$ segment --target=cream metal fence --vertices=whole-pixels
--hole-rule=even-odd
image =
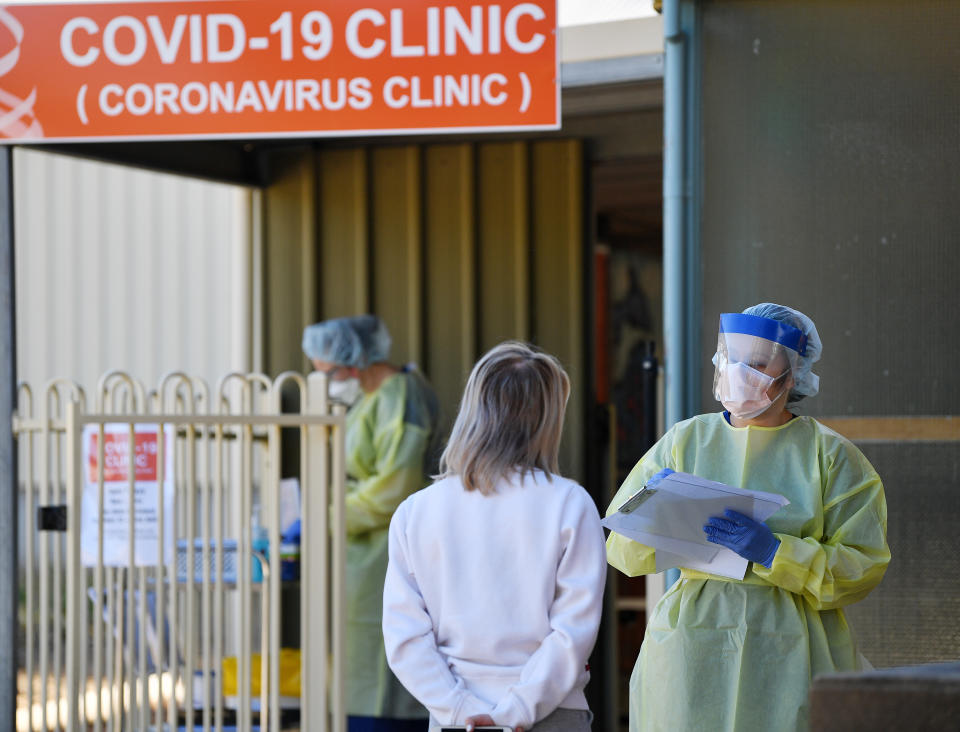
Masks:
[[[25,638],[17,718],[17,730],[223,730],[226,724],[243,732],[281,729],[281,702],[298,707],[300,729],[345,732],[344,698],[344,409],[327,401],[324,376],[286,372],[272,381],[263,375],[233,373],[223,378],[212,396],[206,384],[181,373],[168,374],[152,393],[124,372],[111,372],[100,379],[92,412],[82,388],[63,379],[48,383],[36,401],[29,385],[21,385],[13,427],[18,440],[25,543],[21,581],[22,614]],[[299,620],[301,685],[299,699],[281,699],[281,616],[290,617],[290,607],[282,608],[281,577],[280,487],[282,447],[298,446],[302,538],[299,570]],[[266,527],[267,545],[255,543],[251,527],[255,501]],[[225,695],[227,659],[236,672],[231,699]],[[253,696],[255,647],[260,655],[259,695]]]

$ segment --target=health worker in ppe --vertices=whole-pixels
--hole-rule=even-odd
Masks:
[[[381,627],[383,587],[388,560],[388,529],[393,512],[406,497],[426,486],[436,463],[438,402],[434,391],[415,367],[400,368],[387,362],[392,339],[382,321],[373,315],[338,318],[306,327],[301,347],[316,369],[327,374],[329,398],[351,405],[346,416],[346,467],[347,471],[346,520],[347,545],[346,700],[349,732],[427,732],[427,711],[402,686],[387,666]]]
[[[780,493],[791,502],[762,524],[731,510],[710,519],[704,529],[708,539],[751,560],[742,582],[682,568],[680,579],[665,593],[652,612],[630,683],[630,732],[665,730],[763,732],[808,729],[808,688],[815,673],[860,670],[862,662],[842,608],[863,599],[881,580],[891,557],[886,539],[886,504],[881,480],[863,454],[850,442],[812,418],[793,414],[794,404],[818,391],[818,377],[810,371],[823,348],[814,323],[798,310],[764,302],[739,313],[721,314],[713,393],[726,411],[701,415],[674,425],[637,463],[611,504],[608,515],[643,485],[653,485],[671,471],[681,471],[742,488]],[[608,563],[631,577],[655,572],[654,549],[611,532],[607,544]]]

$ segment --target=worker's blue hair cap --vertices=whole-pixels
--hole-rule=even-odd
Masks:
[[[815,396],[819,390],[819,376],[812,372],[812,366],[822,356],[822,344],[815,325],[809,317],[792,308],[774,303],[761,303],[744,309],[743,313],[781,322],[799,330],[806,336],[806,348],[804,354],[799,357],[793,376],[795,382],[788,399],[788,404],[793,404],[808,396]]]
[[[388,358],[391,345],[391,338],[385,325],[378,317],[371,315],[362,315],[328,320],[308,326],[303,333],[302,348],[306,356],[312,360],[319,360],[346,366],[365,368],[371,364],[384,361]]]

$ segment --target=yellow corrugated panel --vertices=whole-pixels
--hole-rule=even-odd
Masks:
[[[276,374],[286,370],[305,368],[306,362],[300,351],[303,327],[314,319],[316,311],[316,249],[314,159],[307,149],[299,148],[276,153],[275,168],[280,171],[275,181],[264,193],[264,288],[265,292],[264,335],[264,365],[268,373]]]
[[[421,311],[423,299],[422,280],[420,171],[419,162],[420,149],[416,146],[405,146],[378,148],[373,150],[372,208],[373,212],[372,232],[373,310],[388,324],[393,340],[393,361],[419,361],[422,356],[422,334]]]
[[[474,203],[475,199],[473,150],[471,144],[431,145],[425,151],[425,207],[426,283],[425,302],[427,342],[427,358],[423,366],[431,378],[443,406],[443,422],[446,428],[451,424],[466,377],[476,358],[476,253]]]
[[[481,144],[478,154],[478,222],[479,240],[480,346],[483,351],[508,338],[529,339],[530,258],[527,147],[523,142]]]
[[[320,282],[319,305],[323,317],[340,317],[366,312],[370,309],[368,239],[367,148],[351,148],[323,151],[318,154],[318,219],[320,254],[319,271]]]
[[[583,194],[582,147],[580,141],[544,141],[533,144],[532,186],[533,248],[534,336],[536,343],[559,358],[569,373],[573,387],[567,411],[562,468],[571,475],[580,475],[582,470],[583,418],[583,399],[589,391],[583,366],[584,332],[584,293]]]
[[[469,370],[480,354],[505,339],[532,340],[561,358],[575,383],[568,412],[563,466],[572,476],[583,477],[583,398],[590,391],[584,381],[584,272],[582,147],[579,142],[555,140],[354,147],[316,152],[316,180],[313,205],[305,199],[312,189],[303,181],[309,166],[278,180],[267,196],[269,233],[287,240],[269,244],[267,266],[272,327],[279,327],[283,311],[298,313],[303,303],[315,303],[316,311],[308,321],[372,311],[385,319],[394,339],[392,362],[417,361],[436,387],[444,413],[444,429],[449,429]],[[300,270],[309,259],[296,249],[306,245],[307,221],[315,221],[317,292],[299,291],[310,283]],[[299,343],[289,335],[273,336],[270,347],[293,349],[299,358]],[[290,292],[277,291],[285,275],[298,277]],[[292,316],[286,326],[291,334],[305,326]]]

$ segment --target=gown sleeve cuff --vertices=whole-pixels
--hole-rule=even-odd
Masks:
[[[817,549],[802,539],[788,534],[777,533],[773,535],[781,541],[769,568],[759,563],[753,563],[753,572],[759,577],[773,584],[796,594],[800,594],[804,591],[811,564],[815,559]]]

